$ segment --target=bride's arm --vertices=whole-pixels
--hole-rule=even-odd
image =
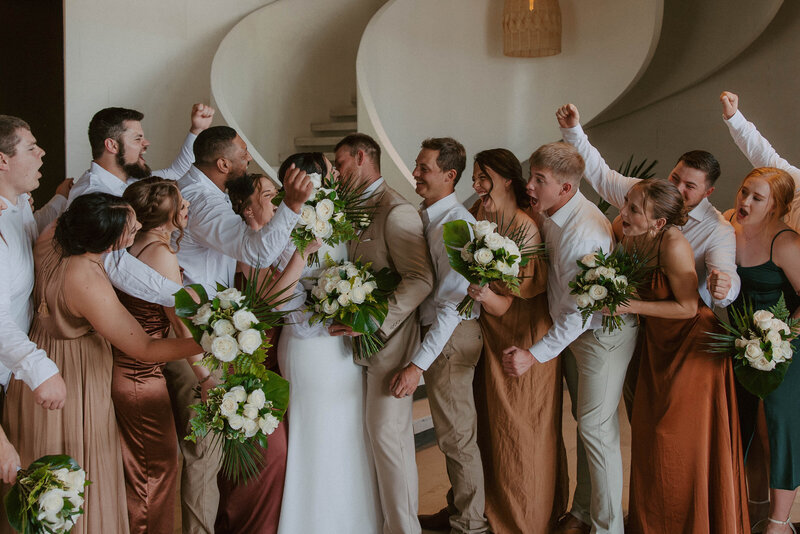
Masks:
[[[274,297],[281,294],[285,300],[293,292],[300,278],[310,256],[315,252],[319,250],[322,245],[322,241],[319,238],[309,244],[301,255],[300,251],[295,250],[283,271],[277,274],[277,279],[272,282],[267,288],[263,298],[269,298]],[[274,276],[277,271],[274,267],[259,269],[257,274],[258,278],[258,287],[260,287],[269,276]],[[255,269],[251,267],[245,266],[240,263],[239,267],[247,279],[254,275]],[[286,301],[275,307],[279,310],[286,306]]]

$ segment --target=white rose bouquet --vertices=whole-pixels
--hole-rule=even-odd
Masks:
[[[621,327],[624,322],[623,318],[614,314],[619,306],[627,303],[652,269],[648,265],[649,261],[635,249],[629,253],[622,245],[618,245],[611,253],[606,254],[601,251],[586,255],[578,261],[579,271],[574,281],[569,282],[570,287],[583,320],[583,325],[596,312],[608,308],[611,315],[604,315],[602,321],[603,330],[610,332]]]
[[[263,459],[256,445],[266,449],[269,435],[273,433],[284,416],[288,405],[289,397],[288,381],[268,370],[269,378],[266,382],[253,376],[241,375],[229,376],[225,383],[210,390],[207,402],[193,406],[197,414],[191,421],[192,432],[186,439],[195,441],[211,432],[222,445],[222,469],[226,476],[234,481],[245,480],[257,475]]]
[[[758,310],[754,312],[751,302],[745,302],[741,309],[732,305],[728,309],[732,324],[720,321],[722,328],[728,333],[707,332],[714,341],[708,344],[711,352],[733,354],[735,375],[745,389],[763,399],[780,385],[792,360],[793,350],[791,343],[798,335],[793,331],[800,321],[796,319],[791,319],[782,294],[777,303],[768,310]]]
[[[371,263],[351,262],[346,260],[336,264],[332,264],[320,273],[311,291],[308,307],[312,314],[309,320],[310,324],[333,320],[351,327],[354,331],[363,334],[353,338],[355,356],[359,359],[371,356],[380,350],[384,345],[377,333],[388,312],[388,298],[397,287],[401,277],[387,268],[376,272],[370,269]]]
[[[73,458],[66,455],[52,455],[42,457],[30,464],[29,468],[20,470],[17,475],[17,481],[5,498],[5,508],[9,523],[16,531],[36,534],[58,534],[70,532],[79,516],[83,514],[84,488],[90,483],[86,478],[86,473]]]
[[[314,188],[311,196],[302,207],[299,220],[291,235],[292,241],[302,254],[308,244],[318,238],[331,246],[354,239],[358,231],[368,226],[371,219],[367,199],[363,195],[364,187],[349,187],[345,182],[334,178],[333,173],[324,178],[318,173],[308,174]],[[319,264],[318,254],[314,253],[309,257],[308,264]],[[279,204],[283,198],[282,192],[274,198],[273,203]]]
[[[454,270],[463,276],[471,283],[483,286],[495,281],[502,282],[514,292],[518,291],[520,280],[519,276],[520,268],[526,265],[535,255],[544,255],[544,247],[540,245],[529,245],[527,237],[527,227],[523,225],[515,228],[510,224],[498,230],[498,223],[485,220],[473,224],[463,220],[458,220],[445,223],[443,233],[444,240],[447,250],[450,264]],[[463,317],[471,317],[474,300],[467,294],[458,306],[458,310]]]

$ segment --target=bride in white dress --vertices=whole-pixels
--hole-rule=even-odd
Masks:
[[[288,316],[278,344],[278,360],[283,375],[290,383],[290,400],[288,412],[288,448],[285,483],[278,534],[340,534],[344,533],[377,534],[382,528],[374,469],[367,439],[364,421],[364,381],[362,368],[354,363],[349,341],[343,336],[331,337],[324,325],[308,326],[309,312],[295,311]],[[317,274],[323,270],[326,253],[336,262],[347,257],[346,245],[342,243],[334,248],[325,245],[319,250],[320,266],[304,268],[302,284],[297,285],[292,300],[283,309],[304,309],[306,294]]]

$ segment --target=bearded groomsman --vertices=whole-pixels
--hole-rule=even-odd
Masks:
[[[380,174],[380,148],[372,138],[363,134],[351,134],[336,145],[335,166],[342,176],[355,186],[366,187],[364,194],[371,198],[374,209],[371,223],[348,247],[349,257],[371,263],[377,271],[387,266],[401,276],[401,282],[389,300],[388,314],[377,334],[386,342],[383,349],[369,358],[356,361],[364,366],[366,378],[366,424],[376,469],[378,486],[384,520],[383,534],[417,534],[422,531],[417,517],[418,503],[418,482],[412,421],[412,395],[403,391],[401,399],[393,396],[390,382],[395,373],[404,368],[417,353],[420,342],[418,308],[431,291],[433,284],[432,269],[419,213],[398,193],[386,184]],[[346,326],[334,323],[329,330],[332,335],[359,335]]]
[[[434,290],[420,306],[420,321],[424,335],[422,344],[410,363],[393,377],[390,386],[395,397],[402,398],[413,393],[424,373],[437,444],[445,455],[451,489],[447,495],[447,507],[433,516],[420,516],[421,526],[426,529],[447,530],[454,534],[475,534],[487,532],[489,526],[484,513],[485,500],[482,462],[476,439],[477,419],[472,386],[476,365],[480,357],[483,343],[478,317],[481,307],[476,303],[470,318],[462,319],[456,307],[467,294],[469,282],[451,268],[443,236],[444,223],[461,220],[474,224],[476,220],[456,197],[455,188],[466,166],[465,148],[453,138],[431,138],[422,142],[413,173],[416,183],[416,191],[423,199],[420,212],[434,271]]]

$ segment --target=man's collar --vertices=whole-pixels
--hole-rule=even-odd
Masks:
[[[92,174],[96,174],[100,178],[106,180],[115,180],[123,184],[126,184],[126,181],[121,180],[120,178],[103,167],[98,163],[96,161],[92,161],[90,171]]]
[[[376,192],[378,188],[384,184],[384,180],[382,176],[365,188],[363,194],[365,196],[370,196]]]
[[[430,221],[435,221],[450,211],[455,206],[459,204],[455,192],[435,202],[426,208],[423,201],[420,206],[421,210],[426,211]]]
[[[699,204],[689,211],[688,216],[694,220],[698,221],[702,221],[705,217],[708,212],[709,207],[713,207],[707,197],[701,200]]]
[[[564,205],[560,208],[551,216],[549,216],[550,221],[559,227],[563,227],[563,226],[585,197],[578,190],[573,197]]]
[[[187,174],[191,180],[216,195],[227,198],[227,194],[223,191],[201,170],[194,165],[192,165]]]

